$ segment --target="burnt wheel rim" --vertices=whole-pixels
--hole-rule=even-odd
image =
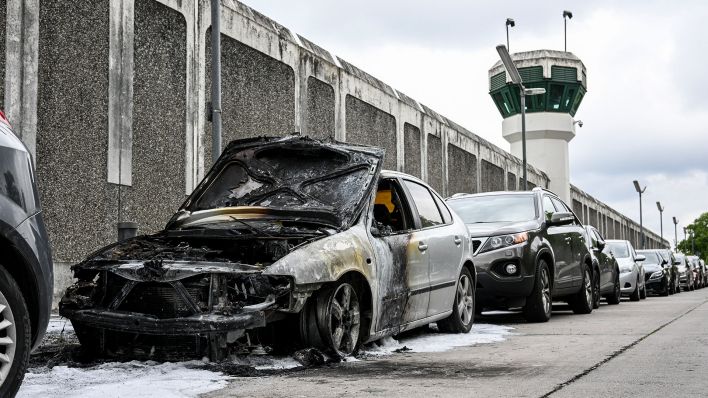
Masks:
[[[586,302],[590,308],[591,306],[592,308],[593,300],[593,286],[592,279],[589,272],[586,269],[585,274],[585,294]]]
[[[359,338],[360,322],[360,312],[358,298],[355,289],[350,285],[346,283],[341,285],[337,288],[332,296],[329,307],[329,330],[332,347],[338,354],[344,356],[351,355],[354,351]]]
[[[456,302],[458,314],[461,321],[464,326],[468,325],[472,322],[474,315],[474,295],[472,287],[472,282],[468,276],[463,274],[458,280],[456,296]]]
[[[0,384],[1,386],[8,377],[15,355],[17,338],[16,337],[16,327],[13,315],[12,310],[5,296],[0,291]]]
[[[543,308],[545,313],[548,314],[551,312],[551,299],[549,277],[547,267],[543,267],[541,271],[541,295]]]

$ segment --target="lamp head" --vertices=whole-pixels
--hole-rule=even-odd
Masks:
[[[506,26],[514,27],[515,26],[515,22],[514,19],[510,18],[507,18],[506,21]]]
[[[565,10],[563,12],[563,18],[573,19],[573,15],[571,11]]]

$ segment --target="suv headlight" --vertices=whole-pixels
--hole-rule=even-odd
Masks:
[[[663,275],[663,271],[656,271],[650,275],[650,279],[658,279],[662,277]]]
[[[516,233],[518,234],[503,235],[490,237],[485,243],[483,247],[480,251],[480,253],[486,252],[503,248],[522,243],[528,241],[528,232]]]

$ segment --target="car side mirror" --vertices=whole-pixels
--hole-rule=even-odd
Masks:
[[[641,254],[639,254],[635,257],[635,261],[637,261],[642,262],[646,260],[646,256]]]
[[[597,244],[597,248],[599,251],[603,251],[606,246],[606,243],[603,241],[598,241]]]
[[[681,265],[681,262],[679,261],[675,261],[674,260],[673,265]]]
[[[554,212],[547,224],[554,226],[567,225],[573,223],[574,217],[572,213],[568,212]]]
[[[661,264],[663,266],[668,265],[668,261],[664,259]]]
[[[374,221],[371,226],[370,231],[371,235],[375,237],[384,237],[388,236],[392,234],[392,230],[391,227]]]

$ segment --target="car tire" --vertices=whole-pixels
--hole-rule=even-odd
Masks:
[[[448,317],[436,323],[440,331],[448,333],[468,333],[473,326],[475,313],[475,286],[474,281],[467,267],[463,267],[456,285],[455,296],[453,303],[452,314]]]
[[[301,313],[300,324],[300,330],[302,341],[308,345],[317,347],[325,350],[331,354],[341,358],[353,355],[360,346],[361,316],[361,311],[358,292],[353,285],[345,281],[340,281],[317,292],[315,296],[311,297],[308,303]]]
[[[646,283],[645,283],[640,291],[640,299],[644,300],[645,299],[647,298]]]
[[[614,288],[612,293],[606,296],[607,303],[611,305],[616,305],[620,303],[621,299],[621,288],[619,278],[619,273],[617,273],[615,279]]]
[[[668,280],[669,279],[665,279],[663,284],[662,287],[663,287],[660,295],[665,297],[670,295],[670,284]]]
[[[523,309],[523,315],[526,320],[530,322],[546,322],[550,319],[552,306],[551,285],[551,276],[548,265],[544,259],[540,259],[537,264],[532,293],[526,299],[526,303]]]
[[[581,290],[574,295],[570,302],[571,308],[575,314],[588,314],[592,312],[593,308],[593,288],[592,275],[586,264],[582,266],[583,277],[581,284]]]
[[[31,328],[29,314],[24,298],[18,285],[12,277],[4,268],[0,265],[0,397],[13,397],[19,389],[28,365],[31,346]]]
[[[629,299],[630,297],[630,301],[638,301],[641,299],[641,295],[639,285],[639,278],[637,278],[635,287],[634,291],[630,294]]]
[[[593,275],[593,309],[595,309],[599,308],[600,304],[600,278],[599,271],[597,270],[596,269]]]

